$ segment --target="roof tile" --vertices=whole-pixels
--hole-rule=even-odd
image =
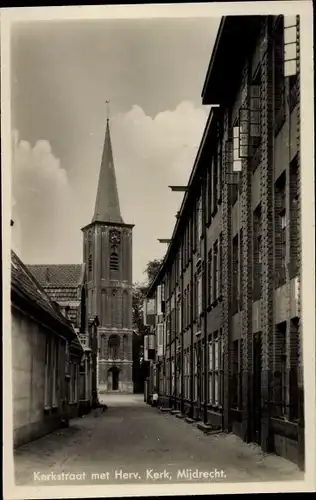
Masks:
[[[28,269],[32,272],[36,279],[43,287],[47,286],[52,287],[75,287],[79,285],[82,277],[83,264],[60,264],[56,265],[27,265]]]

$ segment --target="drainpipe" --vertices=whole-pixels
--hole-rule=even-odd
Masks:
[[[171,359],[172,353],[171,349],[172,329],[172,305],[171,301],[172,283],[172,277],[173,279],[172,272],[172,267],[171,270],[169,282],[169,319],[170,317],[169,326],[170,326],[169,330],[170,334],[169,343],[169,407],[171,407],[172,395],[171,396],[172,382],[172,368]]]
[[[190,240],[191,268],[191,276],[190,299],[190,320],[191,338],[190,361],[190,366],[191,364],[190,371],[190,415],[193,419],[194,411],[193,393],[194,385],[194,380],[193,365],[194,361],[193,348],[194,344],[193,329],[193,321],[194,305],[193,301],[194,293],[194,284],[193,261],[193,221],[191,218],[190,227],[190,236],[191,236]]]
[[[177,402],[177,353],[178,327],[178,311],[177,307],[178,303],[177,298],[177,287],[178,281],[177,279],[174,297],[175,303],[175,327],[174,348],[174,407],[176,410]],[[175,262],[178,270],[178,261],[176,258]]]
[[[208,317],[207,306],[207,264],[208,266],[207,257],[207,239],[206,216],[206,169],[203,173],[202,197],[202,201],[203,219],[202,219],[204,238],[204,260],[202,269],[203,271],[203,300],[204,322],[204,412],[203,410],[204,418],[204,422],[206,425],[208,420],[207,415],[207,403],[208,369],[207,362],[208,358],[207,353],[208,322],[207,321]]]
[[[181,413],[184,413],[184,318],[183,297],[183,273],[181,268],[181,271],[181,303],[180,308],[181,306],[181,366]],[[183,246],[182,244],[181,251],[181,257],[182,269],[183,267]]]

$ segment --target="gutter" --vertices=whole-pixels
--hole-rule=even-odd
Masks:
[[[202,99],[204,98],[207,87],[209,82],[210,76],[211,75],[213,70],[214,62],[216,58],[220,42],[224,28],[225,23],[227,16],[223,16],[220,23],[217,34],[210,61],[207,71],[202,91],[201,95]]]
[[[211,108],[206,124],[197,154],[194,163],[188,183],[188,189],[185,193],[182,202],[179,212],[179,217],[175,225],[174,229],[168,249],[158,272],[154,280],[151,284],[148,291],[147,296],[150,299],[156,287],[162,278],[163,272],[168,261],[171,253],[175,245],[175,241],[180,224],[182,224],[183,220],[182,216],[187,206],[188,201],[191,196],[190,190],[195,180],[197,171],[199,167],[201,156],[203,152],[208,133],[213,121],[217,114],[216,112],[217,106]]]
[[[68,339],[72,340],[76,337],[75,333],[72,327],[54,317],[47,311],[40,307],[32,301],[21,292],[13,285],[11,288],[11,301],[22,307],[26,308],[25,313],[29,315],[30,310],[34,313],[35,317],[37,316],[39,321],[43,321],[44,325],[51,330],[56,327],[56,332],[57,334],[60,330]]]
[[[207,269],[208,264],[207,245],[206,217],[206,169],[203,176],[204,183],[203,181],[203,218],[204,248],[204,255],[203,278],[203,301],[204,323],[204,406],[203,410],[204,424],[207,424],[207,395],[208,377],[207,354],[207,347],[208,325],[207,321],[208,317],[207,304]]]

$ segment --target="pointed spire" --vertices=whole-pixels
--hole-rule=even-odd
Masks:
[[[99,221],[105,222],[124,223],[120,212],[119,200],[113,158],[110,133],[109,116],[109,102],[106,100],[107,108],[107,117],[106,130],[103,151],[100,170],[95,208],[95,210],[92,222]]]

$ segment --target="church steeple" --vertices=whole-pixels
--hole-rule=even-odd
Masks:
[[[101,222],[124,223],[121,215],[116,178],[114,166],[110,133],[109,116],[107,114],[106,130],[99,177],[96,201],[94,214],[92,222],[100,221]]]

